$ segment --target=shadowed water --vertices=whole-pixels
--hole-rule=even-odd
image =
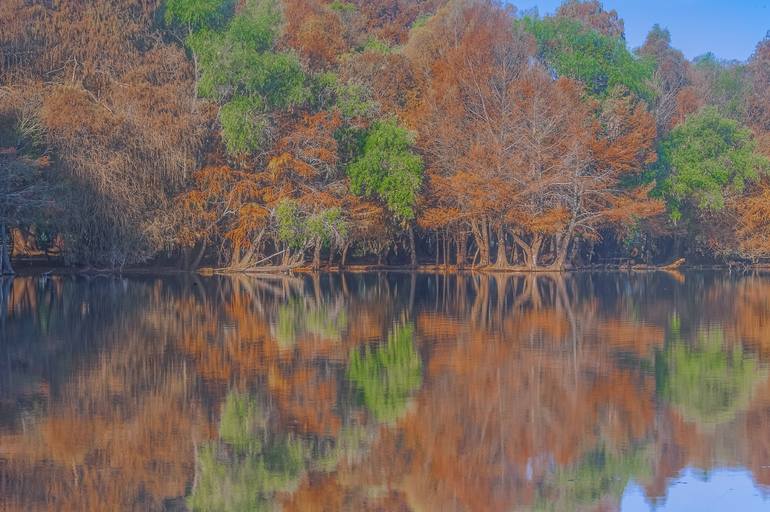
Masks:
[[[169,277],[145,278],[20,277],[0,282],[0,510],[374,511],[647,510],[769,510],[770,500],[770,276],[717,273],[670,273],[537,275],[505,277],[374,273],[290,278]]]

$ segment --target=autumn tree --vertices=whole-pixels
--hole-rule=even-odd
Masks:
[[[745,194],[736,198],[731,204],[735,211],[738,223],[736,231],[736,240],[741,255],[752,260],[770,256],[770,227],[767,222],[770,217],[769,205],[770,191],[770,180],[765,176],[748,187]],[[765,157],[770,159],[770,74],[767,69],[770,64],[770,39],[765,38],[757,47],[748,64],[748,72],[749,78],[745,122],[753,129],[756,145],[756,151]]]
[[[654,147],[656,137],[655,120],[648,110],[646,103],[623,87],[618,87],[609,92],[608,96],[589,113],[586,122],[589,128],[578,133],[577,138],[588,137],[580,142],[584,148],[577,151],[566,173],[568,185],[562,189],[562,200],[569,214],[569,218],[558,242],[554,264],[558,268],[563,267],[566,260],[566,252],[571,241],[576,232],[588,238],[594,238],[600,226],[609,226],[622,231],[624,225],[661,213],[662,203],[647,197],[651,187],[637,184],[644,170],[657,159]]]
[[[33,159],[28,156],[17,155],[17,147],[1,147],[0,152],[0,195],[2,202],[0,209],[0,275],[15,274],[10,260],[12,251],[9,229],[15,226],[24,219],[31,221],[35,218],[34,209],[43,210],[52,200],[49,195],[50,187],[43,176],[45,169],[49,167],[47,157],[43,156]]]
[[[713,53],[709,52],[694,58],[692,68],[692,81],[703,104],[713,106],[721,115],[738,121],[742,120],[745,114],[746,102],[746,64],[734,61],[724,61],[717,58]]]
[[[422,57],[432,54],[436,61],[421,71],[426,84],[420,103],[413,114],[428,161],[428,195],[423,223],[427,226],[446,230],[451,227],[458,244],[458,265],[464,264],[465,240],[464,230],[471,231],[483,266],[490,265],[490,230],[502,230],[505,210],[516,196],[512,184],[511,165],[516,148],[515,120],[512,114],[517,81],[532,46],[527,36],[513,26],[510,10],[488,3],[450,5],[441,11],[415,34],[409,54],[418,70],[423,66]]]
[[[619,223],[624,210],[627,218],[657,210],[637,188],[621,185],[630,175],[639,174],[654,157],[655,126],[644,102],[621,85],[597,92],[597,99],[586,99],[583,86],[567,76],[555,80],[545,69],[531,62],[532,43],[520,24],[498,27],[507,14],[494,12],[494,8],[477,6],[465,10],[464,34],[455,48],[445,49],[441,67],[432,68],[433,82],[422,103],[423,140],[431,159],[429,185],[433,191],[426,213],[438,222],[452,212],[469,224],[483,266],[492,263],[490,248],[497,244],[496,267],[508,267],[510,241],[516,245],[510,250],[513,261],[532,269],[544,263],[561,269],[566,263],[568,249],[575,235],[595,237],[599,226]],[[638,65],[622,45],[629,65]],[[614,60],[603,64],[616,73]],[[628,209],[630,204],[639,204],[639,209]]]
[[[409,29],[424,16],[432,14],[437,8],[443,4],[445,0],[418,0],[407,2],[400,0],[350,0],[349,4],[355,6],[360,13],[361,32],[392,45],[404,44],[409,35]]]
[[[748,73],[750,77],[747,94],[746,123],[765,133],[770,132],[770,38],[765,38],[757,47],[748,64]]]
[[[306,249],[314,249],[314,266],[320,266],[320,252],[323,245],[342,247],[347,231],[347,222],[339,210],[347,191],[337,164],[337,144],[334,134],[341,121],[336,113],[323,111],[313,115],[307,114],[294,121],[283,137],[274,144],[264,167],[253,169],[235,168],[221,165],[205,167],[195,175],[195,187],[178,198],[182,211],[180,236],[186,237],[187,245],[219,239],[223,245],[220,251],[228,253],[225,266],[236,271],[274,263],[274,257],[280,256],[281,265],[297,266],[303,262]]]
[[[690,85],[690,67],[682,52],[671,47],[671,36],[669,31],[656,24],[647,35],[644,43],[638,50],[638,54],[643,57],[652,59],[655,64],[655,71],[650,80],[654,94],[651,109],[655,116],[658,135],[662,137],[674,124],[678,124],[684,120],[684,115],[691,113],[678,101],[684,98],[684,89]]]
[[[746,194],[736,199],[731,204],[735,211],[738,225],[734,227],[739,255],[753,261],[763,258],[770,257],[770,185],[766,177],[761,181],[749,188]]]
[[[320,252],[323,245],[339,245],[346,230],[339,208],[344,188],[338,173],[338,143],[335,136],[341,122],[340,114],[334,109],[313,112],[313,107],[322,109],[334,101],[322,91],[328,91],[334,96],[339,94],[334,77],[315,76],[312,84],[295,54],[281,47],[283,17],[278,2],[266,0],[249,2],[237,8],[231,18],[223,22],[218,18],[190,32],[185,41],[192,52],[198,73],[197,90],[199,95],[218,104],[220,133],[231,167],[231,175],[222,172],[225,166],[211,166],[211,178],[230,183],[210,188],[205,169],[199,176],[199,184],[181,199],[182,204],[194,208],[190,212],[212,217],[207,223],[228,245],[230,269],[248,269],[259,263],[272,263],[272,256],[282,256],[282,265],[301,264],[306,249],[314,248],[314,268],[320,267]],[[321,95],[311,102],[311,89]],[[299,233],[291,226],[304,225]],[[176,20],[174,12],[168,11],[170,19]]]
[[[378,262],[405,240],[414,266],[418,251],[431,251],[437,260],[499,268],[561,267],[599,250],[616,256],[641,239],[662,248],[686,228],[656,214],[664,197],[676,215],[676,201],[696,205],[714,177],[685,179],[670,161],[681,136],[671,134],[706,107],[751,129],[757,153],[769,153],[767,41],[761,41],[748,63],[723,61],[708,53],[689,62],[672,46],[669,31],[655,25],[637,52],[628,51],[622,18],[596,0],[565,0],[553,15],[518,14],[512,5],[494,0],[201,0],[103,0],[88,6],[7,0],[0,7],[0,81],[36,140],[33,153],[5,141],[4,166],[25,172],[28,190],[47,188],[46,176],[54,176],[61,211],[46,217],[43,203],[5,215],[10,224],[57,234],[66,262],[115,267],[152,261],[167,264],[177,259],[185,269],[204,264],[241,271],[263,266],[320,268],[322,253],[331,268],[337,256],[377,254]],[[697,230],[724,254],[739,258],[760,254],[762,242],[748,234],[759,229],[766,179],[752,179],[749,187],[734,187],[724,195],[724,209],[694,208],[687,229]],[[657,144],[663,164],[651,170]]]
[[[61,195],[67,206],[55,219],[57,228],[66,235],[65,255],[69,261],[115,265],[144,261],[168,247],[168,206],[194,167],[205,117],[190,94],[193,73],[182,51],[171,44],[166,44],[160,35],[154,18],[158,3],[114,0],[85,7],[70,3],[58,6],[6,1],[0,9],[2,22],[3,81],[10,78],[11,93],[19,97],[39,126],[38,144],[49,154],[60,184],[66,184]]]
[[[624,38],[624,23],[615,10],[605,11],[599,0],[567,0],[559,6],[556,12],[556,16],[578,20],[586,26],[599,33],[612,38]]]
[[[43,152],[41,126],[35,115],[35,111],[13,92],[0,90],[0,275],[14,273],[11,263],[11,240],[8,230],[14,227],[35,222],[46,222],[53,212],[55,183],[52,179],[49,157]]]
[[[330,3],[317,0],[284,0],[283,5],[284,15],[287,26],[283,36],[288,46],[296,50],[306,67],[313,70],[334,70],[338,63],[338,58],[345,53],[353,43],[354,35],[347,18],[357,15],[354,5],[343,2],[336,2]]]

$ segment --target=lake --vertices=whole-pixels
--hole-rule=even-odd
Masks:
[[[447,275],[399,273],[329,274],[299,277],[134,276],[130,277],[20,277],[0,283],[0,510],[114,511],[123,510],[455,511],[570,510],[673,511],[770,510],[770,275],[717,272],[662,272],[501,275]]]

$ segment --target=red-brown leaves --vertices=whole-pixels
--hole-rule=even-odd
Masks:
[[[315,0],[284,0],[284,13],[286,24],[285,38],[288,45],[296,50],[310,68],[315,69],[327,69],[334,66],[338,58],[348,47],[342,22],[338,15],[322,2]]]
[[[747,105],[747,120],[749,124],[760,130],[770,132],[770,39],[766,39],[757,46],[756,50],[749,63],[750,83]]]
[[[736,210],[738,224],[736,234],[740,250],[743,254],[753,259],[770,256],[770,182],[766,179],[756,185],[750,193],[736,201],[734,205]]]
[[[628,93],[624,91],[618,91],[615,95],[605,101],[600,116],[601,126],[598,132],[594,135],[595,139],[591,146],[600,165],[606,168],[614,170],[618,175],[641,171],[645,165],[653,163],[657,157],[654,148],[656,133],[655,120],[640,100],[634,98]]]
[[[615,10],[607,11],[604,10],[599,0],[567,0],[558,9],[556,15],[571,18],[579,21],[588,27],[598,32],[611,37],[623,37],[624,33],[624,23]]]
[[[327,175],[333,173],[337,163],[337,142],[334,136],[335,131],[342,123],[338,112],[331,112],[323,111],[312,115],[306,115],[289,129],[284,137],[277,142],[276,147],[278,155],[271,160],[268,167],[271,171],[280,174],[287,171],[292,171],[303,177],[308,178]]]

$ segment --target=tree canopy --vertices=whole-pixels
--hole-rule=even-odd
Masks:
[[[582,267],[605,260],[662,263],[680,257],[712,260],[770,258],[764,200],[770,186],[766,173],[770,147],[770,43],[762,40],[747,62],[727,62],[709,53],[690,61],[673,46],[669,30],[654,25],[640,48],[628,48],[621,16],[595,0],[567,0],[551,15],[542,17],[496,0],[355,0],[348,2],[321,0],[101,0],[86,8],[68,4],[60,7],[10,0],[0,7],[0,160],[6,172],[2,186],[6,239],[23,240],[22,232],[47,234],[68,263],[114,267],[150,263],[248,270],[258,266],[332,268],[354,259],[361,264],[422,264],[519,269]],[[34,249],[33,235],[5,253]]]
[[[660,162],[665,176],[661,181],[661,192],[668,201],[673,221],[680,220],[687,208],[712,211],[724,208],[727,194],[741,194],[745,189],[747,184],[758,179],[761,175],[770,171],[770,160],[757,153],[752,133],[748,128],[742,127],[735,121],[722,117],[714,107],[708,107],[691,116],[681,125],[673,129],[669,135],[662,143]]]
[[[355,193],[380,199],[399,221],[406,222],[415,219],[415,205],[422,179],[423,167],[422,158],[413,152],[414,136],[400,126],[393,119],[375,123],[366,135],[360,157],[349,165],[347,170],[350,181],[351,190]]]

